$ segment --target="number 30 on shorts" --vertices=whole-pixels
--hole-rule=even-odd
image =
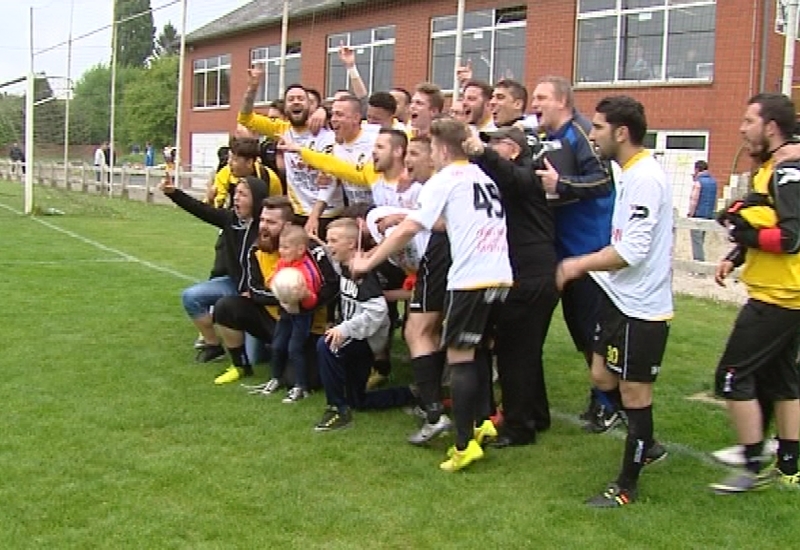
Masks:
[[[476,182],[473,184],[474,198],[474,207],[476,211],[485,210],[488,217],[504,218],[504,210],[501,201],[499,191],[493,182],[482,183]]]
[[[606,358],[606,362],[612,365],[617,366],[619,362],[619,348],[614,346],[607,346]]]

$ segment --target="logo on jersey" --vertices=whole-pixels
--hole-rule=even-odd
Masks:
[[[795,183],[800,182],[800,169],[788,167],[784,167],[776,170],[777,180],[777,184],[779,187],[784,185],[788,183]]]
[[[631,205],[631,215],[629,221],[637,219],[645,219],[649,217],[650,212],[648,207],[640,205]]]

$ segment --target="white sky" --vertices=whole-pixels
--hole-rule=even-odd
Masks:
[[[0,83],[26,75],[30,64],[29,33],[30,24],[29,11],[33,6],[34,33],[34,52],[67,41],[69,36],[71,3],[75,5],[72,29],[74,38],[108,25],[112,22],[113,0],[0,0],[2,7],[0,21]],[[89,37],[73,41],[71,71],[72,80],[77,80],[84,71],[98,63],[109,63],[111,50],[111,32],[109,27]],[[249,0],[188,0],[187,19],[187,28],[189,32],[249,2]],[[63,45],[52,51],[35,55],[34,70],[48,75],[65,77],[67,73],[67,46]],[[175,0],[151,0],[157,33],[168,20],[180,31],[181,19],[181,3],[177,2],[170,6],[159,9]],[[56,93],[61,96],[66,87],[64,80],[51,79],[50,83]],[[18,93],[23,91],[25,85],[21,84],[0,91]]]

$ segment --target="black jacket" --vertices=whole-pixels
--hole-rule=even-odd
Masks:
[[[239,219],[234,210],[220,209],[195,199],[182,191],[177,189],[167,195],[175,204],[196,217],[223,230],[221,236],[224,243],[223,248],[227,274],[233,279],[240,293],[248,290],[246,273],[247,257],[248,251],[257,238],[259,220],[263,201],[268,195],[267,184],[258,178],[250,176],[245,179],[252,193],[252,219],[246,222]]]
[[[482,155],[472,160],[495,181],[500,191],[503,206],[506,213],[507,236],[510,261],[515,281],[544,277],[550,278],[554,276],[557,259],[555,249],[555,227],[553,215],[547,201],[542,183],[536,175],[530,159],[520,156],[513,162],[500,157],[494,150],[487,147]]]

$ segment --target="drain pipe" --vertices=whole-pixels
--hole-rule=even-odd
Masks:
[[[759,85],[759,92],[766,92],[766,85],[768,58],[768,50],[769,40],[772,30],[771,6],[776,3],[772,0],[762,0],[764,6],[763,10],[760,64]]]

